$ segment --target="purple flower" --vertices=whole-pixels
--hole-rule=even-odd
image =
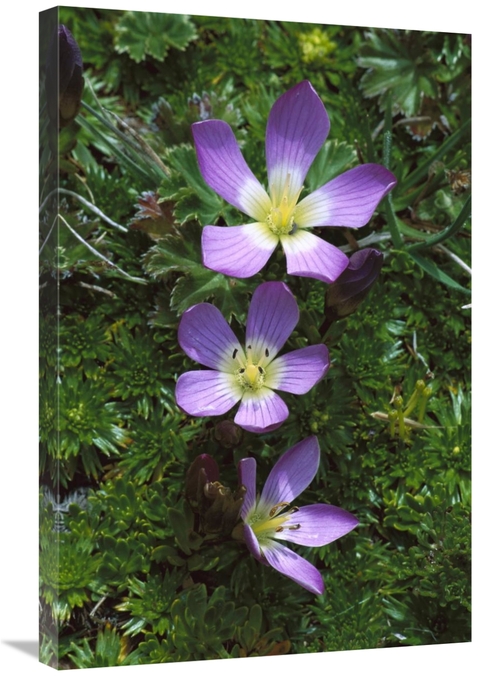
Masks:
[[[270,472],[260,496],[256,493],[256,460],[250,457],[239,461],[240,484],[247,488],[240,515],[243,520],[243,536],[252,555],[261,562],[271,566],[306,589],[317,594],[323,594],[324,584],[320,573],[313,565],[280,542],[284,540],[311,547],[318,547],[328,544],[351,531],[359,523],[353,515],[337,507],[325,504],[315,504],[302,507],[291,507],[290,503],[308,487],[318,470],[320,453],[317,437],[311,436],[295,445],[283,454]]]
[[[382,166],[375,164],[360,165],[335,178],[299,202],[299,198],[307,172],[328,135],[330,125],[324,105],[310,83],[304,80],[282,95],[272,107],[267,124],[266,139],[266,155],[270,196],[264,189],[246,163],[230,126],[222,120],[208,120],[196,123],[192,127],[200,171],[207,184],[228,202],[255,220],[251,223],[230,228],[206,225],[202,234],[203,262],[207,268],[235,277],[250,277],[262,269],[280,241],[285,251],[288,274],[316,278],[331,284],[348,265],[348,258],[337,248],[309,232],[307,228],[329,226],[362,227],[368,222],[379,202],[397,182],[394,175]]]
[[[240,343],[219,310],[211,304],[203,303],[191,307],[182,315],[178,333],[179,343],[187,355],[210,369],[186,372],[179,377],[176,387],[176,400],[180,408],[194,416],[223,415],[237,403],[241,402],[234,421],[244,429],[253,432],[268,432],[280,426],[289,414],[285,402],[273,390],[279,390],[296,394],[305,394],[323,377],[329,367],[329,354],[326,345],[311,345],[276,357],[298,322],[299,312],[297,302],[286,285],[281,282],[265,282],[256,289],[249,307],[244,348]]]

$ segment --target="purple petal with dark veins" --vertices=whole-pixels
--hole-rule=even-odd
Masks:
[[[315,476],[319,466],[320,452],[318,441],[315,436],[310,436],[293,446],[282,455],[272,469],[266,481],[261,495],[260,502],[270,506],[283,502],[291,502],[307,488]]]
[[[233,356],[235,350],[242,354],[242,348],[234,333],[221,313],[216,307],[208,303],[200,303],[188,309],[181,317],[178,332],[178,338],[180,345],[186,354],[192,359],[207,367],[233,374],[238,365]]]
[[[309,81],[303,81],[284,93],[274,104],[269,115],[266,132],[266,154],[270,194],[279,200],[287,182],[288,174],[290,177],[289,194],[296,195],[302,188],[306,174],[329,133],[330,123],[324,105]]]
[[[275,393],[271,390],[265,387],[257,391],[246,390],[244,394],[238,411],[234,419],[235,423],[244,429],[251,432],[263,433],[272,431],[278,428],[289,415],[288,409],[284,401]]]
[[[192,125],[192,130],[200,171],[205,181],[211,188],[228,202],[257,221],[264,221],[271,207],[270,199],[266,192],[248,166],[242,154],[230,125],[221,120],[206,120]]]
[[[250,345],[255,358],[254,363],[262,358],[262,366],[266,367],[281,349],[295,327],[299,318],[299,311],[297,303],[289,288],[283,282],[265,282],[258,287],[254,293],[249,307],[246,332],[246,348]]]
[[[290,516],[284,527],[283,531],[275,533],[274,538],[293,542],[297,544],[316,547],[328,544],[348,533],[358,524],[358,520],[350,513],[340,508],[324,504],[314,504],[300,508]],[[301,526],[297,529],[290,529],[289,526],[297,526]]]
[[[347,267],[349,260],[347,256],[336,247],[304,229],[299,229],[291,235],[284,235],[280,238],[286,255],[287,263],[287,273],[294,275],[315,278],[331,284]]]
[[[324,583],[318,570],[310,563],[290,549],[273,540],[272,546],[264,548],[264,554],[268,563],[278,571],[309,591],[316,594],[322,594],[324,591]]]
[[[192,371],[182,374],[177,381],[175,392],[176,401],[179,407],[187,413],[194,416],[211,416],[222,415],[232,408],[241,398],[241,389],[236,383],[233,375],[210,370],[203,371]]]
[[[326,373],[330,364],[328,348],[324,345],[320,344],[299,349],[283,355],[274,360],[268,367],[266,373],[266,385],[271,388],[295,394],[303,394],[309,391]]]
[[[241,510],[241,518],[245,519],[250,509],[254,506],[256,499],[256,460],[253,458],[243,458],[238,464],[238,471],[240,484],[246,487],[246,492]]]
[[[299,227],[334,226],[361,227],[367,224],[380,201],[396,184],[396,178],[390,171],[378,164],[364,164],[351,169],[335,178],[300,201],[294,215],[295,221]]]
[[[265,224],[259,223],[252,223],[247,225],[227,227],[209,225],[203,228],[202,235],[202,253],[203,263],[207,268],[232,277],[243,278],[251,277],[262,269],[269,259],[277,245],[279,240],[277,236],[273,234]]]

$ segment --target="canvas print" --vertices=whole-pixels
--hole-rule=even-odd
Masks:
[[[465,34],[60,6],[40,14],[40,661],[60,670],[467,642],[471,639],[470,317],[471,311],[471,36]]]

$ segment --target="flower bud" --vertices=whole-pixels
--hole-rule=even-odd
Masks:
[[[62,23],[58,29],[57,40],[53,40],[49,51],[47,63],[46,89],[47,93],[49,115],[53,120],[58,119],[59,126],[64,127],[70,124],[79,112],[84,84],[82,55],[76,41],[71,33]],[[54,108],[58,99],[58,111]]]
[[[381,270],[383,262],[383,254],[375,249],[366,248],[355,252],[350,258],[348,266],[335,282],[328,286],[325,297],[325,316],[331,321],[345,317],[353,313],[368,294],[376,280]]]
[[[219,470],[216,462],[209,454],[201,454],[195,458],[188,470],[186,476],[186,497],[194,509],[201,506],[204,501],[204,490],[206,485],[217,481],[219,477]]]
[[[209,503],[201,514],[202,524],[203,531],[207,534],[220,534],[229,535],[233,530],[238,520],[246,491],[245,486],[240,486],[234,493],[228,488],[218,482],[210,483],[205,486],[205,495]]]
[[[230,420],[223,420],[215,425],[215,437],[220,443],[223,448],[230,449],[237,447],[240,443],[242,438],[242,429],[237,424]]]

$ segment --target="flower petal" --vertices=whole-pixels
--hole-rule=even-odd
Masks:
[[[241,355],[242,348],[234,333],[221,313],[216,307],[208,303],[200,303],[190,308],[182,315],[178,331],[178,338],[180,345],[186,354],[192,359],[207,367],[233,374],[236,367],[232,356],[235,349],[239,350]]]
[[[211,188],[228,202],[253,218],[258,221],[264,221],[271,207],[270,199],[266,192],[248,166],[242,154],[230,125],[221,120],[206,120],[192,125],[192,129],[200,171],[205,181]]]
[[[265,387],[257,391],[247,390],[244,394],[238,411],[233,421],[244,429],[251,432],[263,433],[272,431],[280,426],[289,415],[288,409],[284,401],[275,393],[271,390]]]
[[[175,392],[176,401],[179,407],[187,413],[194,416],[214,416],[224,414],[241,399],[241,389],[236,383],[233,375],[207,370],[205,371],[192,371],[182,374],[177,381]]]
[[[293,351],[277,358],[268,367],[266,373],[266,385],[271,388],[295,394],[303,394],[309,391],[326,373],[330,364],[328,348],[323,344],[310,346]]]
[[[267,262],[276,247],[279,240],[269,229],[267,225],[260,223],[253,223],[240,226],[225,227],[208,225],[204,227],[202,233],[202,250],[203,264],[208,268],[229,276],[240,278],[251,277],[262,269]]]
[[[324,105],[309,81],[303,81],[284,93],[274,104],[269,115],[266,132],[266,154],[269,184],[272,198],[280,200],[289,176],[290,180],[289,195],[294,196],[302,189],[305,177],[314,159],[328,135],[330,124]]]
[[[287,450],[279,459],[272,469],[266,481],[261,495],[260,502],[271,507],[281,502],[291,502],[307,488],[315,476],[319,466],[320,456],[320,449],[316,436],[310,436]]]
[[[324,584],[320,572],[309,562],[285,546],[273,541],[271,546],[265,548],[264,553],[267,562],[278,571],[309,591],[316,594],[322,594],[324,591]]]
[[[246,333],[246,347],[250,345],[256,360],[262,359],[262,365],[265,367],[271,362],[287,340],[299,320],[299,311],[297,303],[289,288],[283,282],[266,282],[258,286],[253,294],[248,313]]]
[[[243,458],[238,464],[239,484],[246,487],[246,492],[241,509],[240,515],[242,519],[245,519],[248,513],[255,503],[256,499],[256,460],[253,458]]]
[[[349,258],[336,247],[332,245],[313,234],[303,229],[299,229],[291,235],[281,235],[281,240],[287,259],[287,272],[292,275],[312,277],[328,283],[335,281],[348,265]]]
[[[362,227],[368,223],[381,199],[393,188],[397,181],[395,177],[389,170],[378,164],[364,164],[347,171],[326,184],[299,202],[294,215],[295,221],[299,227],[333,226]]]
[[[267,562],[261,552],[260,546],[256,537],[252,529],[249,525],[245,524],[243,526],[243,535],[248,548],[251,554],[258,560],[262,563],[267,564]]]
[[[299,544],[313,547],[326,545],[348,533],[358,524],[358,520],[350,513],[340,508],[331,505],[321,504],[315,504],[301,507],[289,517],[283,531],[275,533],[273,537],[277,539],[289,541]],[[289,526],[295,526],[300,525],[298,529],[289,529]]]

